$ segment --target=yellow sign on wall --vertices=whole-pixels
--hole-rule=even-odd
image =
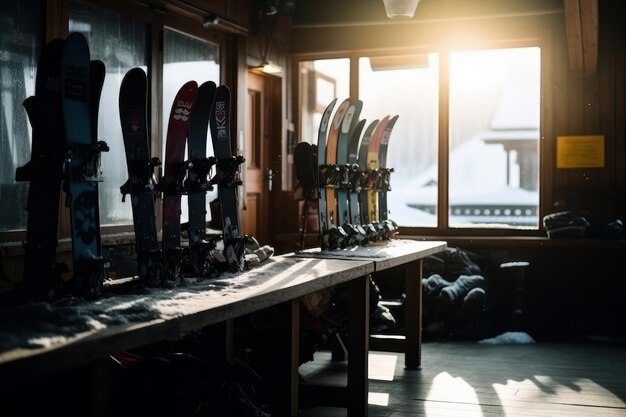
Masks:
[[[557,143],[556,155],[557,168],[601,168],[605,166],[605,156],[604,135],[589,135],[585,136],[557,136]]]

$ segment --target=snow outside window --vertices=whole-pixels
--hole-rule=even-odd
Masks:
[[[31,130],[27,116],[22,104],[25,99],[34,94],[37,63],[41,49],[40,41],[43,37],[41,21],[44,7],[42,0],[17,0],[7,5],[11,17],[6,17],[0,27],[0,104],[0,199],[2,206],[0,213],[0,231],[7,231],[25,229],[27,221],[26,203],[28,192],[28,182],[15,182],[15,169],[25,164],[30,158]]]

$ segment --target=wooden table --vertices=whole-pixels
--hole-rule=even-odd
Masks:
[[[292,259],[274,256],[257,268],[240,274],[224,274],[218,279],[207,279],[172,289],[144,289],[134,294],[118,294],[106,299],[77,303],[39,303],[0,311],[0,371],[3,383],[22,380],[53,373],[105,359],[109,354],[135,348],[178,336],[182,333],[229,320],[269,307],[276,308],[283,312],[284,321],[276,325],[285,325],[282,341],[273,341],[283,360],[276,369],[278,385],[275,389],[280,406],[275,415],[298,416],[298,377],[299,297],[334,285],[347,284],[357,297],[351,308],[351,323],[354,327],[354,347],[359,351],[367,347],[367,318],[368,275],[375,270],[373,262],[364,260],[356,262],[337,259]],[[39,337],[50,336],[50,328],[65,328],[65,323],[57,324],[61,315],[68,316],[63,320],[74,325],[81,317],[89,328],[71,335],[66,328],[61,338],[48,346],[32,347]],[[134,321],[124,324],[112,324],[100,319],[116,312],[120,315],[135,313],[140,308],[155,316],[151,319]],[[357,392],[367,407],[367,389],[362,390],[363,380],[352,384],[351,392]],[[6,345],[11,339],[17,344],[13,347]],[[29,321],[23,318],[29,315],[33,318]]]
[[[394,240],[384,246],[374,246],[329,252],[314,251],[270,258],[259,267],[241,274],[225,274],[216,279],[198,280],[173,289],[144,289],[132,294],[118,294],[108,298],[78,303],[41,303],[0,310],[0,371],[2,382],[20,380],[28,382],[29,378],[62,371],[106,359],[109,354],[139,347],[178,336],[182,333],[223,322],[270,307],[277,310],[280,340],[272,340],[278,360],[273,378],[276,409],[272,413],[277,416],[298,416],[300,391],[323,396],[330,404],[347,408],[348,416],[366,416],[368,405],[369,295],[369,274],[404,264],[407,288],[407,337],[404,345],[406,368],[419,368],[421,354],[421,264],[424,257],[445,249],[446,243]],[[348,382],[345,387],[300,387],[298,374],[299,354],[299,298],[307,294],[338,285],[345,285],[350,293]],[[73,325],[81,317],[85,322],[73,333],[64,327],[62,338],[46,346],[32,347],[39,337],[48,336],[61,315],[67,315],[67,322]],[[137,310],[147,311],[151,317],[131,320],[123,324],[109,316],[117,314],[121,317],[135,315]],[[15,346],[7,346],[7,340],[15,340]]]
[[[342,250],[323,251],[317,248],[286,256],[299,259],[338,259],[354,262],[372,261],[374,265],[374,272],[404,265],[404,277],[406,289],[405,312],[405,338],[399,342],[405,355],[405,368],[410,369],[419,369],[421,365],[422,284],[422,261],[425,257],[445,250],[447,246],[445,242],[435,241],[428,242],[399,239],[394,239],[381,246],[356,247]],[[348,416],[366,416],[368,387],[367,380],[369,341],[369,289],[366,293],[365,306],[358,306],[358,310],[351,314],[348,348],[348,379],[346,387],[332,387],[320,385],[303,385],[301,389],[304,396],[314,399],[320,405],[348,408]],[[355,324],[352,316],[362,309],[366,310],[366,323],[362,325]],[[353,326],[357,326],[357,334],[353,335]],[[353,345],[360,340],[364,341],[362,345]],[[351,294],[351,300],[361,295]]]

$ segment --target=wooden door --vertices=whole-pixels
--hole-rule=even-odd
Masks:
[[[268,244],[268,202],[270,198],[273,176],[268,167],[268,159],[271,147],[270,140],[271,136],[271,107],[268,80],[262,76],[249,71],[247,79],[248,86],[246,104],[246,123],[244,149],[245,162],[244,179],[244,188],[243,233],[256,237],[261,245]]]

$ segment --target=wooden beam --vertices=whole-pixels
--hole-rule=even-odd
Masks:
[[[564,7],[568,49],[569,53],[570,70],[574,72],[590,75],[595,72],[597,65],[598,43],[598,5],[597,0],[564,0]]]
[[[594,73],[597,67],[598,49],[598,0],[580,0],[582,36],[583,64],[583,70],[586,75],[590,75]]]

